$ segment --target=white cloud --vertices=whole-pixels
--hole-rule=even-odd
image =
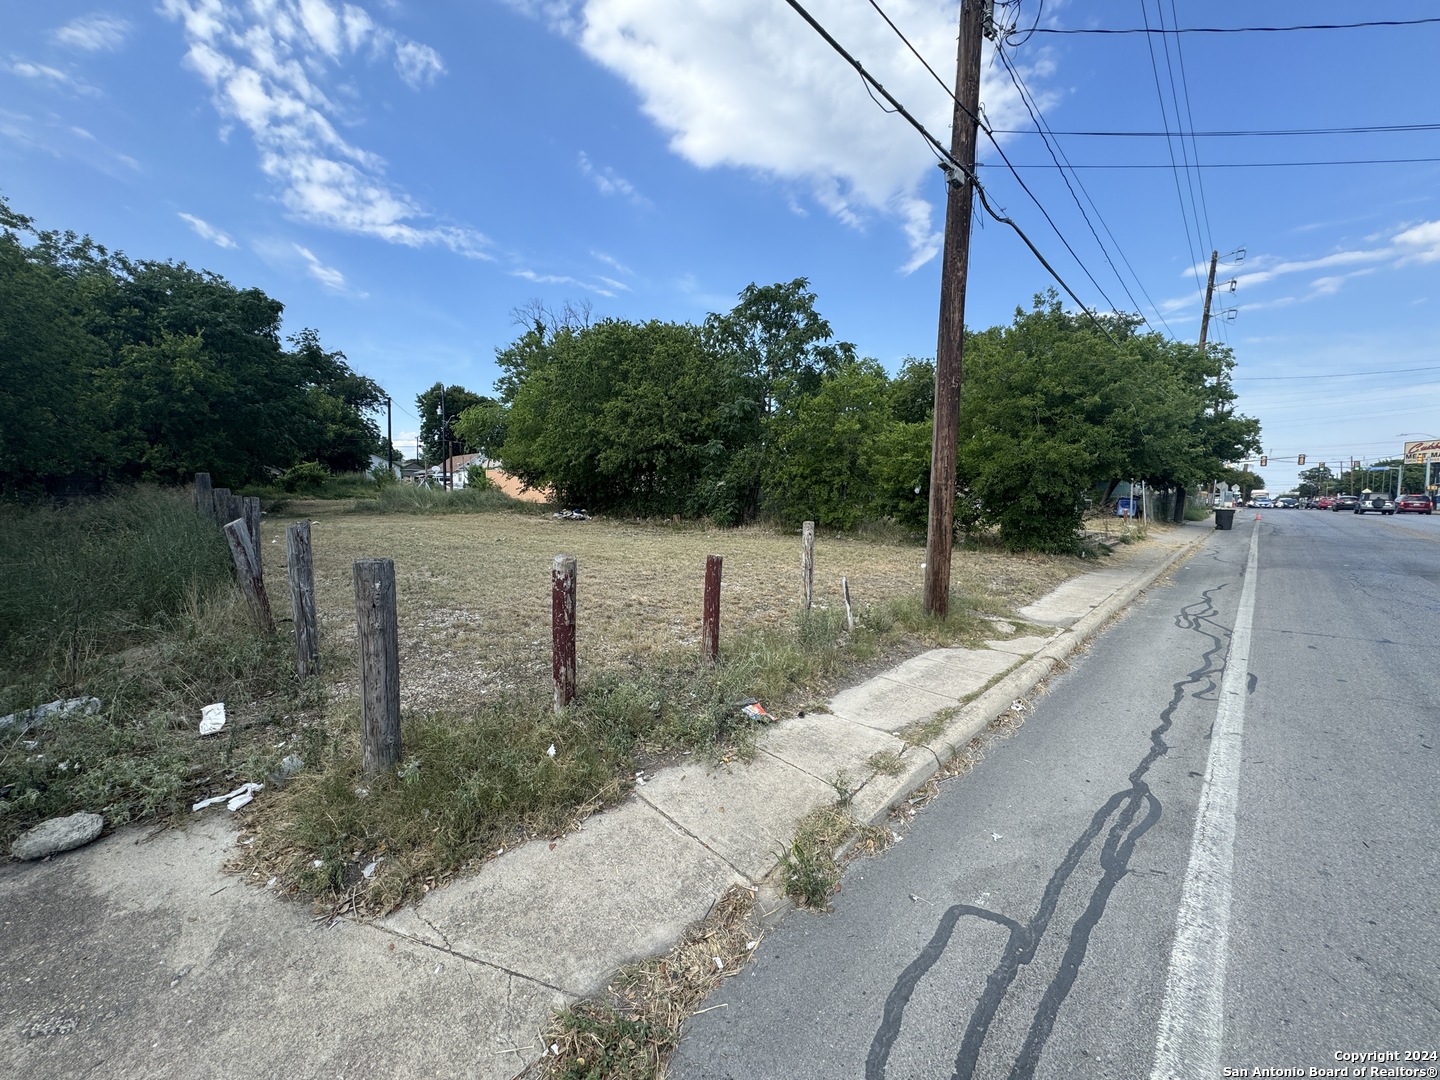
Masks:
[[[404,81],[413,88],[418,88],[424,85],[431,85],[437,77],[445,72],[445,67],[438,53],[431,47],[406,40],[396,45],[395,66]]]
[[[860,229],[876,218],[899,225],[912,252],[901,270],[909,272],[931,260],[941,247],[934,214],[944,189],[924,141],[903,119],[883,111],[870,99],[858,74],[788,7],[769,0],[695,0],[678,17],[672,0],[507,0],[510,6],[541,19],[636,88],[644,111],[669,137],[671,150],[700,168],[742,168],[799,188],[842,222]],[[869,5],[836,0],[814,0],[809,7],[821,23],[941,141],[948,144],[952,102]],[[955,5],[924,0],[890,0],[885,10],[943,78],[955,70]],[[1007,128],[1021,106],[1004,73],[986,65],[982,97],[990,122]],[[1047,63],[1023,72],[1043,75]]]
[[[258,150],[262,170],[278,188],[280,200],[300,221],[413,247],[442,246],[469,257],[487,258],[488,238],[468,227],[438,223],[407,193],[387,180],[383,158],[348,141],[338,130],[350,119],[321,84],[332,67],[393,53],[401,77],[413,87],[431,81],[445,69],[438,53],[381,25],[355,4],[310,0],[160,0],[163,13],[182,24],[189,47],[184,62],[210,86],[213,103],[224,124],[237,123],[248,130]]]
[[[649,200],[639,193],[632,183],[608,166],[595,166],[586,153],[582,150],[579,155],[579,166],[582,173],[593,181],[600,192],[607,196],[619,195],[640,206],[650,206]]]
[[[211,242],[224,249],[234,249],[238,247],[235,241],[223,231],[214,227],[199,217],[181,211],[178,216],[188,224],[201,238]]]
[[[342,271],[325,265],[308,249],[298,244],[293,244],[294,249],[305,261],[309,274],[328,290],[337,293],[344,293],[348,291],[347,284]]]
[[[1395,245],[1404,252],[1402,263],[1428,263],[1440,261],[1440,221],[1428,221],[1407,229],[1392,238]]]
[[[597,251],[591,251],[590,253],[593,258],[605,265],[609,266],[617,272],[629,276],[633,276],[634,272],[611,255]]]
[[[13,60],[7,68],[12,74],[25,78],[49,83],[88,96],[95,96],[100,93],[97,89],[65,72],[50,66],[22,60]]]
[[[61,45],[86,52],[115,51],[122,47],[131,30],[131,24],[122,18],[103,14],[95,14],[75,19],[55,31],[54,38]]]
[[[510,275],[538,284],[557,284],[570,285],[610,298],[616,296],[614,291],[601,285],[596,285],[570,276],[549,274],[542,274],[528,269],[513,270]]]

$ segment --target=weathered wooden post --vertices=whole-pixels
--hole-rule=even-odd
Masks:
[[[314,594],[313,564],[309,521],[293,523],[287,529],[287,563],[296,641],[298,675],[302,678],[319,673],[319,648]]]
[[[208,472],[200,472],[195,474],[194,483],[194,495],[196,512],[208,517],[213,516],[213,493],[211,477]]]
[[[363,768],[366,774],[373,776],[397,764],[402,754],[400,710],[397,613],[394,562],[389,559],[363,559],[353,563],[361,687]]]
[[[261,545],[260,526],[261,511],[259,497],[244,497],[241,501],[242,517],[255,552],[257,570],[263,571],[263,553]]]
[[[229,488],[213,488],[212,493],[212,515],[215,521],[223,527],[226,523],[234,519],[228,515],[231,494]]]
[[[806,612],[810,611],[813,598],[814,528],[814,521],[805,521],[802,526],[802,550],[801,565],[802,575],[803,605]]]
[[[228,495],[226,512],[221,524],[237,520],[244,522],[245,514],[244,497],[232,493]],[[250,533],[247,525],[246,532]]]
[[[577,674],[576,657],[576,581],[577,561],[574,556],[558,555],[554,559],[552,569],[552,669],[554,685],[554,706],[557,714],[575,699]]]
[[[258,556],[251,544],[250,537],[242,520],[232,520],[223,527],[237,571],[240,584],[262,629],[269,634],[275,632],[275,625],[260,569]]]
[[[706,564],[702,625],[702,655],[711,662],[718,660],[718,654],[720,627],[720,595],[723,559],[717,555],[708,555]]]

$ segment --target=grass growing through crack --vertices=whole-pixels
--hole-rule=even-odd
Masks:
[[[752,954],[761,937],[752,892],[733,886],[669,953],[620,970],[604,998],[581,1001],[558,1014],[543,1035],[545,1052],[523,1075],[531,1080],[658,1080],[663,1077],[668,1057],[678,1044],[683,1023],[723,979],[737,973]]]
[[[857,832],[857,826],[842,805],[819,807],[800,821],[788,849],[780,855],[786,893],[799,904],[815,910],[826,910],[840,880],[840,867],[835,858],[836,849]]]

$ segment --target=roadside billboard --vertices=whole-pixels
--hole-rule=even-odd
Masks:
[[[1440,440],[1433,440],[1409,441],[1404,444],[1404,464],[1418,464],[1428,461],[1440,461]]]

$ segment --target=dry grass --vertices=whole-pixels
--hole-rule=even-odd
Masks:
[[[679,1041],[681,1026],[722,980],[737,974],[761,940],[753,893],[737,885],[720,897],[705,920],[695,925],[669,953],[623,969],[608,988],[606,999],[582,1001],[555,1016],[544,1035],[545,1054],[522,1075],[549,1080],[591,1078],[613,1080],[658,1080],[664,1076],[667,1059]]]
[[[267,523],[267,569],[272,595],[283,597],[283,527],[303,514],[313,521],[317,607],[323,634],[337,650],[354,655],[352,563],[359,558],[388,557],[396,560],[403,706],[422,709],[473,707],[489,692],[543,687],[550,671],[550,565],[556,553],[574,554],[578,560],[578,649],[582,671],[636,668],[698,648],[705,559],[710,553],[723,556],[722,643],[737,630],[752,631],[788,623],[800,603],[800,537],[762,526],[726,529],[595,520],[578,522],[520,513],[431,517],[340,514],[335,503],[294,503]],[[815,593],[818,608],[841,606],[841,576],[848,577],[853,602],[860,608],[918,594],[922,583],[923,547],[822,534],[816,544]],[[1032,601],[1094,563],[1077,559],[958,550],[952,568],[952,589],[996,615]],[[346,671],[335,689],[344,693],[354,678]]]

